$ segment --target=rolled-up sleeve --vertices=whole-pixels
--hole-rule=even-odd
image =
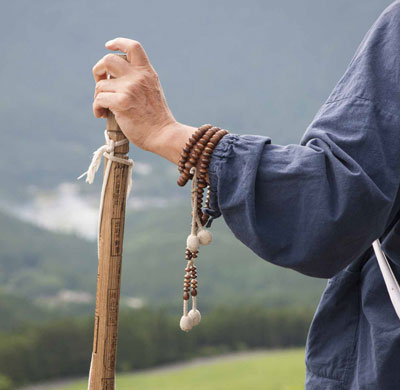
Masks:
[[[400,177],[400,29],[399,4],[397,3],[382,15],[367,34],[341,80],[313,120],[299,144],[283,146],[274,144],[265,136],[230,134],[224,137],[217,146],[211,159],[209,172],[210,186],[210,208],[205,211],[215,218],[221,216],[237,238],[262,258],[280,266],[288,267],[308,275],[318,277],[331,277],[364,253],[374,240],[382,234],[395,205],[398,193]]]

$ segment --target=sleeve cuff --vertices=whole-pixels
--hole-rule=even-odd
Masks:
[[[212,220],[217,218],[221,216],[220,208],[218,202],[217,190],[218,184],[218,175],[222,164],[228,159],[232,152],[233,146],[239,139],[239,135],[235,134],[229,133],[221,139],[214,150],[210,161],[209,168],[209,175],[210,193],[209,208],[204,208],[203,211],[211,217],[207,225],[208,228],[211,224]]]

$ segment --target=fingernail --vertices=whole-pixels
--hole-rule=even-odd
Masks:
[[[114,40],[110,40],[105,43],[106,46],[110,45],[113,41]]]

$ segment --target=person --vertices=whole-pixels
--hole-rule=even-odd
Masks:
[[[236,237],[260,257],[280,266],[290,268],[309,276],[329,279],[311,326],[306,346],[306,389],[342,390],[353,389],[393,390],[400,389],[400,321],[393,308],[371,246],[375,239],[380,238],[396,277],[400,280],[400,5],[397,0],[383,12],[367,33],[342,77],[311,123],[298,145],[275,145],[267,136],[230,134],[222,138],[212,155],[208,175],[211,194],[210,207],[204,211],[216,219],[221,215]],[[187,140],[196,129],[176,121],[168,107],[156,73],[140,43],[124,38],[118,38],[106,43],[108,49],[126,53],[128,62],[115,55],[106,55],[92,68],[96,84],[93,108],[96,117],[105,117],[108,108],[112,111],[128,139],[141,148],[159,155],[176,164]],[[107,79],[107,73],[116,79]]]

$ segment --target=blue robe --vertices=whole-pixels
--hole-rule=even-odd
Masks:
[[[306,390],[341,390],[354,389],[393,390],[400,389],[400,321],[393,308],[371,246],[372,242],[379,237],[396,276],[400,281],[400,3],[396,2],[387,8],[369,30],[343,76],[318,112],[298,145],[275,145],[265,136],[229,134],[220,141],[211,158],[209,173],[211,195],[210,208],[205,211],[216,218],[221,215],[236,237],[260,257],[279,266],[290,268],[313,277],[330,278],[310,329],[306,351]]]

